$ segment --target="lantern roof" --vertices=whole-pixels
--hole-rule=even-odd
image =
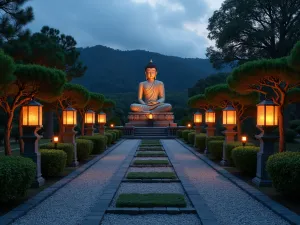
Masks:
[[[86,113],[96,113],[92,110],[87,110]]]
[[[63,110],[66,111],[75,111],[77,110],[69,106]]]
[[[193,114],[200,115],[202,114],[198,111],[195,113]]]
[[[205,111],[209,113],[213,113],[216,112],[211,109],[211,108]]]
[[[99,114],[104,115],[106,115],[106,112],[105,114],[102,110]]]
[[[222,110],[225,111],[235,111],[235,109],[231,106],[233,105],[228,105],[227,107]]]
[[[258,104],[256,105],[258,106],[262,106],[267,105],[276,106],[278,105],[271,100],[264,100]]]
[[[32,99],[32,100],[29,101],[28,104],[24,105],[27,106],[43,106],[43,105],[36,101]]]

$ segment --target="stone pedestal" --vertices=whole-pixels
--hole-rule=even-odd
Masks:
[[[104,135],[105,131],[104,124],[101,124],[100,122],[99,127],[99,134]]]
[[[173,122],[174,120],[174,116],[172,112],[162,112],[152,113],[152,117],[153,117],[150,121],[149,117],[149,113],[141,112],[130,112],[128,116],[129,123],[126,123],[125,127],[147,127],[151,126],[156,127],[169,127],[167,126],[173,127],[177,127],[177,124]]]
[[[86,135],[89,136],[93,136],[94,134],[94,127],[93,126],[95,125],[91,124],[85,124]]]
[[[73,160],[71,166],[73,167],[77,167],[79,163],[78,164],[77,157],[77,147],[76,143],[75,138],[76,131],[74,130],[75,126],[76,125],[64,125],[63,130],[62,142],[65,143],[71,143],[74,147],[74,153]]]
[[[228,157],[226,153],[226,147],[227,143],[234,142],[235,135],[238,133],[232,129],[237,125],[223,125],[226,127],[226,131],[223,132],[224,135],[225,133],[225,140],[223,144],[223,157],[221,163],[220,161],[221,165],[226,166],[228,165]]]
[[[274,127],[266,127],[262,133],[258,135],[254,136],[260,140],[260,150],[257,154],[257,164],[256,177],[252,179],[252,182],[257,186],[270,186],[273,184],[272,183],[266,170],[266,163],[269,157],[270,156],[274,154],[274,143],[278,138],[278,136],[276,136],[271,132],[276,128]]]
[[[215,123],[207,123],[208,128],[207,126],[206,131],[206,137],[210,137],[215,135],[215,130],[216,128],[214,127]],[[204,154],[208,154],[209,153],[208,151],[207,140],[206,142],[206,147],[204,153]]]
[[[41,173],[41,155],[40,155],[38,142],[40,138],[40,137],[37,133],[37,132],[40,128],[41,127],[31,126],[24,126],[23,129],[23,136],[20,138],[23,140],[24,146],[24,152],[21,156],[26,157],[32,159],[36,164],[36,175],[31,187],[36,188],[37,188],[44,185],[45,181]]]

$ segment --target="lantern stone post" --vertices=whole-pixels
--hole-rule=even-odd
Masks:
[[[95,112],[91,110],[88,110],[85,114],[85,115],[86,135],[89,136],[93,136],[94,134],[94,126],[93,128],[95,121]]]
[[[274,152],[274,143],[278,140],[278,136],[273,133],[274,129],[278,126],[278,114],[279,106],[275,105],[273,101],[265,100],[257,105],[257,127],[261,129],[263,132],[255,137],[260,141],[260,149],[257,155],[257,164],[256,177],[251,180],[257,186],[271,186],[272,182],[266,170],[266,163],[268,159]]]
[[[221,165],[226,166],[229,164],[228,161],[228,157],[226,152],[226,148],[227,144],[234,141],[235,136],[237,133],[234,129],[234,128],[236,125],[236,111],[232,106],[228,106],[224,109],[223,110],[223,126],[225,126],[227,130],[222,133],[225,135],[225,140],[223,144],[223,157],[221,162]]]
[[[214,128],[215,122],[215,113],[212,109],[208,109],[205,113],[205,121],[207,125],[206,132],[206,137],[210,137],[215,135],[215,126]],[[208,154],[209,153],[207,144],[207,140],[206,142],[206,148],[205,146],[204,154]]]
[[[31,186],[31,187],[36,188],[40,187],[44,185],[45,181],[41,173],[41,156],[39,150],[39,145],[38,143],[41,137],[36,133],[42,126],[42,105],[32,99],[27,105],[22,106],[22,110],[23,116],[22,120],[23,130],[23,135],[21,138],[24,143],[24,152],[21,156],[32,159],[36,165],[36,173],[35,178]]]
[[[63,111],[63,129],[62,142],[65,143],[69,143],[73,145],[74,154],[73,155],[73,160],[71,166],[73,167],[77,167],[79,163],[78,164],[77,155],[77,146],[75,137],[76,133],[76,132],[74,129],[77,123],[77,111],[71,107],[69,107],[64,110]]]
[[[99,134],[100,134],[104,135],[105,131],[104,124],[105,126],[106,120],[106,114],[104,112],[100,112],[98,115],[99,132]]]

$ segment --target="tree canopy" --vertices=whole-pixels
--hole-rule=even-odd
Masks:
[[[14,73],[15,69],[15,65],[13,59],[7,55],[1,50],[0,51],[0,90],[2,91],[5,86],[6,85],[12,83],[16,78],[13,73]]]
[[[219,68],[228,63],[233,66],[237,63],[241,64],[248,61],[264,58],[276,58],[283,57],[289,54],[294,45],[300,38],[300,6],[300,0],[271,1],[269,0],[225,0],[220,9],[215,11],[209,21],[208,29],[209,31],[208,38],[216,42],[216,48],[211,46],[207,50],[207,55],[215,68]]]
[[[300,72],[300,42],[299,40],[292,50],[290,56],[289,54],[288,60],[289,66],[296,70]]]
[[[88,101],[87,108],[88,108],[96,112],[100,110],[102,107],[104,103],[104,99],[105,99],[104,95],[99,93],[91,92],[90,95],[90,100]]]
[[[211,105],[209,103],[206,98],[204,94],[200,94],[193,96],[188,99],[188,103],[187,103],[190,108],[198,109],[202,109],[206,110],[210,108]]]

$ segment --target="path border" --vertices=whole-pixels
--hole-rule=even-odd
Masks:
[[[14,209],[0,217],[0,224],[3,225],[7,225],[12,223],[18,219],[25,215],[32,209],[38,205],[56,192],[88,169],[97,162],[111,152],[117,147],[127,140],[128,139],[122,139],[114,145],[110,147],[101,154],[95,157],[95,158],[81,166],[75,170],[65,177],[55,183],[49,187],[40,192],[36,195]]]
[[[197,157],[203,161],[208,165],[211,167],[220,174],[222,175],[234,184],[244,191],[253,198],[264,205],[266,207],[286,221],[294,225],[300,225],[300,216],[290,210],[284,206],[276,202],[266,195],[237,177],[233,175],[229,172],[224,169],[220,166],[198,152],[193,148],[189,146],[188,146],[179,139],[177,137],[175,140],[191,152]]]

